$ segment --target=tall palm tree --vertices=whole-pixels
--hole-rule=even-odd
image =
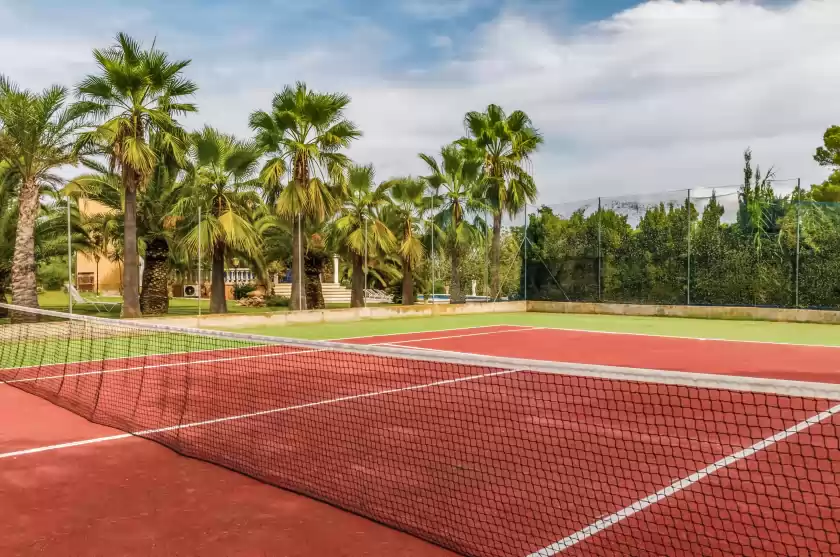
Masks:
[[[0,302],[7,303],[6,293],[11,277],[15,232],[17,225],[17,192],[19,184],[19,179],[10,169],[8,163],[0,160]],[[0,317],[6,317],[7,312],[0,308]]]
[[[435,193],[436,200],[435,204],[437,212],[434,216],[433,234],[442,235],[444,248],[450,254],[451,266],[450,300],[457,303],[463,301],[459,273],[462,256],[467,247],[481,242],[484,228],[484,223],[480,215],[490,208],[482,196],[483,192],[481,180],[482,160],[475,157],[466,149],[456,144],[452,144],[441,149],[441,165],[430,155],[420,154],[420,158],[427,164],[431,173],[424,178]]]
[[[184,247],[195,254],[200,240],[211,256],[211,290],[210,313],[226,313],[225,286],[225,259],[234,252],[240,252],[250,260],[261,260],[261,241],[252,218],[260,213],[261,200],[255,179],[261,152],[252,142],[242,141],[206,126],[202,131],[192,134],[191,165],[187,168],[183,192],[173,210],[173,215],[181,219],[184,230]],[[199,206],[202,211],[202,219],[199,227],[197,217]]]
[[[498,296],[500,275],[501,229],[503,215],[507,214],[512,217],[524,208],[525,204],[535,202],[537,198],[537,188],[526,167],[532,156],[544,140],[525,112],[517,110],[508,116],[499,105],[490,104],[484,112],[468,112],[463,120],[469,136],[459,141],[467,150],[474,152],[483,159],[485,196],[493,212],[493,227],[490,262],[491,274],[491,293]]]
[[[180,167],[169,155],[160,154],[155,170],[149,179],[142,195],[137,198],[136,224],[139,243],[144,253],[144,263],[140,301],[143,315],[162,315],[167,313],[169,304],[168,285],[170,255],[175,242],[175,219],[169,214],[183,191],[178,179]],[[119,176],[95,163],[87,163],[98,172],[77,177],[68,183],[65,192],[72,196],[93,200],[105,208],[106,212],[86,217],[86,224],[91,240],[89,252],[97,264],[102,257],[112,257],[117,241],[122,245],[122,232],[113,229],[114,222],[124,220],[125,193]]]
[[[424,229],[423,222],[425,211],[428,205],[426,194],[427,183],[420,178],[405,177],[392,180],[390,190],[391,202],[385,209],[385,219],[396,235],[396,251],[401,262],[402,278],[402,303],[406,305],[413,305],[415,301],[413,271],[422,261],[426,251],[423,242]]]
[[[339,250],[348,253],[352,261],[351,308],[364,306],[365,272],[369,264],[369,259],[375,254],[392,250],[396,242],[394,234],[380,217],[380,211],[389,204],[388,192],[392,183],[384,182],[377,186],[374,185],[375,172],[372,165],[361,166],[355,165],[348,168],[346,179],[346,196],[337,217],[330,225],[329,230],[333,245],[337,245]]]
[[[74,148],[77,133],[85,123],[78,110],[72,107],[66,107],[67,90],[56,85],[38,93],[22,90],[0,74],[0,158],[8,167],[8,171],[17,175],[19,182],[17,209],[18,213],[11,273],[12,295],[15,304],[28,307],[38,307],[36,284],[35,235],[36,221],[39,211],[39,197],[43,188],[57,185],[61,179],[53,173],[58,167],[78,162],[78,153]]]
[[[141,314],[139,294],[139,259],[137,229],[137,195],[146,185],[158,164],[159,152],[149,145],[150,134],[158,134],[161,146],[177,158],[181,158],[185,151],[184,133],[173,117],[197,111],[192,103],[183,102],[183,98],[192,95],[198,88],[193,82],[183,77],[182,73],[191,61],[170,61],[165,53],[154,48],[143,50],[141,44],[125,34],[119,33],[114,46],[103,50],[97,49],[92,52],[100,73],[85,77],[77,87],[78,109],[100,121],[98,127],[81,137],[82,145],[100,146],[109,160],[111,170],[119,173],[121,186],[124,191],[124,259],[123,282],[124,293],[123,316],[136,317]]]
[[[299,81],[294,87],[288,86],[273,99],[271,112],[257,111],[250,115],[250,126],[256,133],[257,145],[272,156],[266,162],[260,174],[264,189],[277,191],[287,171],[291,171],[291,179],[277,196],[277,213],[294,223],[293,241],[291,310],[306,309],[307,305],[301,289],[303,278],[302,262],[307,224],[323,222],[332,215],[337,203],[328,183],[349,165],[349,159],[339,151],[348,147],[362,133],[344,115],[351,98],[345,95],[334,93],[322,93],[312,90]]]

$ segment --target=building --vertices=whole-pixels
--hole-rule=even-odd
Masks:
[[[119,295],[122,281],[122,264],[110,261],[106,254],[99,255],[98,259],[91,254],[78,252],[76,256],[76,272],[75,283],[78,290],[84,292],[98,292],[104,295]],[[107,208],[98,202],[86,199],[80,199],[79,208],[81,215],[92,216],[106,212]]]

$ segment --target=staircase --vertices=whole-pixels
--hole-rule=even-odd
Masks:
[[[349,289],[339,284],[331,283],[321,283],[322,290],[325,304],[350,304],[351,294]],[[291,283],[279,283],[274,285],[274,295],[289,298],[291,297]]]

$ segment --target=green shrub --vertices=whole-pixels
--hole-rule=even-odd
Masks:
[[[240,285],[235,285],[234,288],[233,295],[235,300],[239,300],[247,297],[249,293],[253,292],[257,288],[252,284],[242,284]]]
[[[281,296],[270,296],[265,298],[265,303],[266,307],[289,307],[289,298]]]

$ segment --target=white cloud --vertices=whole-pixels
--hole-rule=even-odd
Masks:
[[[802,0],[785,8],[767,8],[753,2],[689,2],[651,1],[604,21],[562,32],[522,12],[509,11],[467,35],[452,34],[461,57],[436,67],[403,67],[398,74],[386,69],[387,57],[402,41],[369,23],[358,29],[356,36],[333,43],[328,38],[305,50],[289,51],[285,44],[274,53],[237,51],[224,55],[204,50],[194,37],[159,36],[157,42],[178,58],[193,57],[190,74],[202,87],[197,99],[202,113],[188,122],[195,127],[207,122],[229,131],[247,135],[247,115],[254,109],[267,107],[274,92],[301,78],[317,89],[346,91],[354,98],[349,114],[366,134],[350,151],[357,161],[376,163],[380,179],[396,174],[424,172],[417,152],[436,153],[442,144],[461,136],[463,114],[495,101],[508,109],[525,109],[547,137],[545,145],[532,164],[545,202],[738,183],[742,162],[739,154],[750,145],[762,166],[775,165],[779,177],[802,177],[805,185],[822,180],[826,173],[811,158],[827,126],[840,123],[840,67],[836,61],[840,40],[835,27],[840,18],[840,1]],[[108,44],[113,31],[102,37],[68,36],[57,28],[0,39],[0,67],[25,86],[41,86],[58,80],[72,85],[91,67],[89,48]]]

